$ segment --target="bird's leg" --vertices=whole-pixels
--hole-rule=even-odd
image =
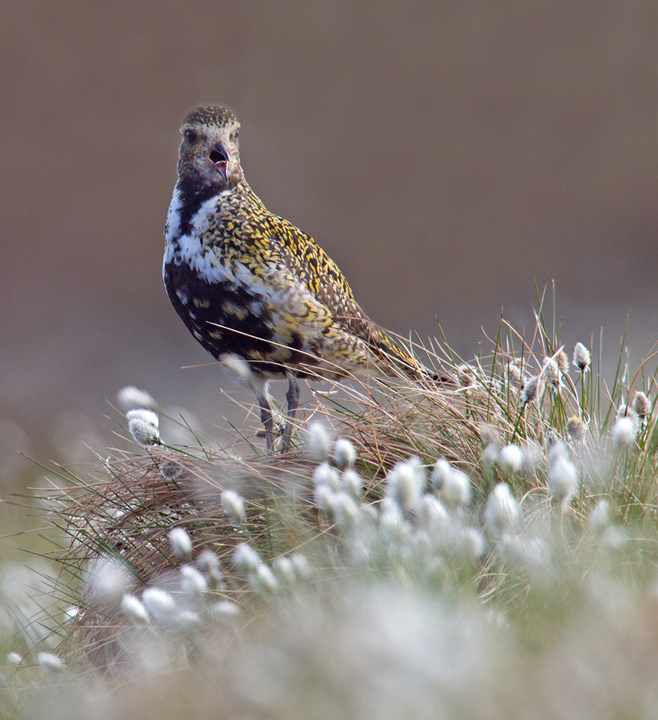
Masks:
[[[285,454],[290,450],[292,430],[293,430],[293,423],[298,405],[300,390],[298,383],[292,373],[288,373],[289,388],[286,394],[287,408],[287,416],[282,444],[281,454]]]
[[[272,409],[265,394],[263,394],[258,396],[258,402],[261,409],[261,421],[265,428],[266,444],[268,451],[272,451],[274,446],[273,421]]]

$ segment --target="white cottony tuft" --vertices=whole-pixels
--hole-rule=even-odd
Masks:
[[[463,472],[453,468],[451,473],[444,481],[440,491],[443,501],[451,508],[456,508],[468,504],[471,497],[471,487],[470,478]]]
[[[149,620],[148,614],[145,606],[136,596],[127,593],[123,597],[121,603],[121,609],[125,616],[135,625],[147,624]]]
[[[235,620],[240,614],[240,608],[236,603],[226,600],[214,604],[209,609],[211,615],[214,619],[224,623],[229,623]]]
[[[191,556],[193,548],[192,542],[187,532],[183,528],[177,527],[170,530],[168,536],[174,555],[188,560]]]
[[[294,584],[297,580],[293,564],[290,558],[282,556],[275,559],[273,565],[276,574],[281,581],[288,584]]]
[[[171,619],[177,608],[176,604],[172,596],[167,592],[159,588],[147,588],[142,595],[142,602],[148,613],[157,622]]]
[[[584,344],[578,342],[574,348],[573,362],[581,373],[585,373],[589,368],[591,361],[591,356],[589,351]]]
[[[130,572],[121,561],[114,557],[106,555],[100,557],[93,561],[87,581],[87,587],[93,601],[108,604],[116,602],[118,603],[132,583],[132,576]]]
[[[587,424],[582,419],[577,416],[569,418],[567,425],[567,433],[574,442],[581,442],[585,439],[587,431]]]
[[[159,444],[161,441],[159,433],[159,419],[157,414],[151,410],[143,409],[135,409],[127,412],[126,416],[128,420],[128,429],[136,443],[146,447],[155,444]]]
[[[245,573],[253,572],[263,563],[258,553],[246,543],[240,543],[235,549],[233,553],[233,563],[237,569]]]
[[[426,485],[426,471],[419,458],[412,456],[409,460],[398,462],[388,474],[386,481],[385,496],[397,502],[401,508],[416,511],[418,507]]]
[[[551,457],[548,473],[548,485],[550,493],[557,498],[565,501],[570,497],[578,492],[579,488],[579,481],[577,469],[571,460],[564,453],[558,452]]]
[[[612,433],[613,441],[617,449],[622,449],[632,444],[636,437],[638,429],[638,425],[636,417],[626,415],[617,419],[613,428]]]
[[[467,527],[461,532],[460,543],[461,547],[469,559],[476,561],[480,559],[484,554],[486,550],[486,543],[482,534],[477,528]]]
[[[303,581],[309,579],[311,575],[311,568],[307,558],[303,555],[299,553],[293,553],[290,557],[291,562],[298,581]]]
[[[120,408],[125,412],[139,408],[143,409],[156,410],[159,405],[149,393],[134,386],[125,386],[117,393],[117,400]]]
[[[570,367],[570,363],[567,355],[562,348],[555,354],[554,359],[560,372],[567,373]]]
[[[359,512],[359,508],[356,501],[349,495],[344,492],[339,492],[334,494],[331,503],[331,508],[333,512],[335,524],[341,527],[347,529],[355,525],[358,519]]]
[[[346,439],[338,439],[335,444],[333,456],[336,464],[340,469],[345,470],[352,467],[356,461],[356,451],[352,442]]]
[[[590,513],[589,518],[589,525],[593,533],[600,536],[610,525],[611,519],[610,502],[606,499],[600,499],[596,504]]]
[[[203,573],[211,587],[217,587],[222,581],[224,577],[217,555],[211,549],[206,549],[199,554],[196,560],[196,565],[199,571]]]
[[[518,388],[522,386],[523,380],[521,370],[518,364],[511,358],[508,362],[506,367],[508,382],[510,386]]]
[[[440,539],[446,538],[452,527],[453,522],[449,512],[440,500],[431,494],[425,494],[422,499],[418,516],[419,520],[419,526],[433,537]]]
[[[315,487],[314,492],[314,501],[319,510],[328,514],[333,512],[334,499],[337,494],[328,485],[320,484]]]
[[[543,360],[543,366],[541,372],[545,380],[553,386],[555,390],[559,391],[561,384],[560,372],[556,360],[552,358],[546,357]]]
[[[13,666],[17,666],[21,664],[22,660],[22,656],[15,652],[9,652],[6,657],[6,661],[7,665]]]
[[[398,542],[405,538],[408,530],[408,525],[405,520],[401,508],[398,503],[389,499],[385,499],[381,505],[381,511],[379,523],[379,529],[381,537],[390,542]]]
[[[248,362],[238,355],[231,353],[225,353],[219,358],[221,363],[239,377],[245,384],[249,385],[253,382],[254,378],[252,370]]]
[[[66,666],[62,659],[50,652],[39,652],[37,655],[37,661],[42,671],[46,673],[55,673],[62,672]]]
[[[500,463],[505,470],[510,473],[515,473],[522,467],[523,461],[523,454],[520,448],[514,444],[510,444],[500,449],[499,458]]]
[[[221,493],[221,503],[225,513],[229,516],[235,526],[240,526],[246,519],[246,512],[243,498],[236,492],[232,490],[226,490]]]
[[[432,472],[431,481],[434,486],[439,490],[440,490],[446,478],[452,473],[453,469],[449,462],[443,458],[439,458],[436,462]]]
[[[323,462],[315,468],[313,475],[313,480],[315,488],[326,486],[335,492],[339,491],[341,489],[340,476],[337,470],[329,466],[328,462]]]
[[[181,589],[188,595],[193,598],[198,598],[207,590],[208,584],[206,579],[202,573],[191,565],[184,565],[179,568],[181,576]]]
[[[521,396],[522,404],[525,405],[535,401],[538,406],[540,404],[544,391],[545,384],[542,375],[530,378],[529,378],[525,384]]]
[[[321,462],[328,459],[331,449],[331,439],[329,434],[324,425],[319,422],[315,422],[308,425],[307,436],[307,447],[310,454],[317,460]]]
[[[256,569],[249,574],[248,579],[251,588],[258,594],[264,595],[273,592],[277,589],[279,584],[272,570],[265,563],[260,563]]]
[[[651,413],[651,402],[645,393],[641,391],[637,391],[634,396],[632,407],[636,414],[643,420]]]
[[[360,500],[363,496],[364,486],[363,480],[359,474],[352,468],[348,468],[343,473],[341,477],[341,485],[343,490],[349,495],[356,500]]]
[[[499,459],[499,450],[498,445],[494,443],[489,443],[485,448],[482,455],[482,459],[486,467],[490,467],[494,465]]]
[[[485,519],[487,526],[494,537],[500,537],[506,532],[510,531],[517,525],[519,517],[519,508],[518,503],[511,493],[509,486],[505,483],[498,483],[490,494],[485,507]]]

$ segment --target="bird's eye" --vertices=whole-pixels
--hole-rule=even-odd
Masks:
[[[191,143],[196,142],[198,136],[196,131],[188,128],[184,131],[184,135],[186,140]]]

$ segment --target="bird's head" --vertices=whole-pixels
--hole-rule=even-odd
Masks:
[[[217,106],[201,106],[189,112],[180,129],[183,138],[179,150],[178,171],[179,179],[203,186],[216,187],[219,191],[235,187],[244,177],[240,164],[238,144],[238,135],[240,124],[231,112],[225,108]]]

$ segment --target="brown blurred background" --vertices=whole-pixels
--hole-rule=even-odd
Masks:
[[[140,0],[97,2],[6,0],[0,8],[0,156],[2,225],[0,454],[6,479],[18,446],[65,461],[77,457],[78,438],[110,433],[107,403],[125,383],[146,388],[164,404],[184,406],[199,417],[221,424],[221,386],[235,392],[237,384],[216,368],[179,369],[210,360],[174,314],[161,281],[162,229],[173,186],[181,117],[196,103],[229,105],[242,121],[242,156],[247,178],[269,208],[313,234],[344,271],[361,303],[376,321],[400,333],[435,334],[437,315],[454,347],[466,357],[476,352],[482,328],[495,333],[500,308],[520,328],[532,326],[533,271],[541,285],[555,278],[566,342],[585,341],[602,326],[614,362],[627,311],[631,310],[630,356],[637,361],[658,337],[656,40],[658,5],[655,0],[537,1],[330,0],[145,2]]]

